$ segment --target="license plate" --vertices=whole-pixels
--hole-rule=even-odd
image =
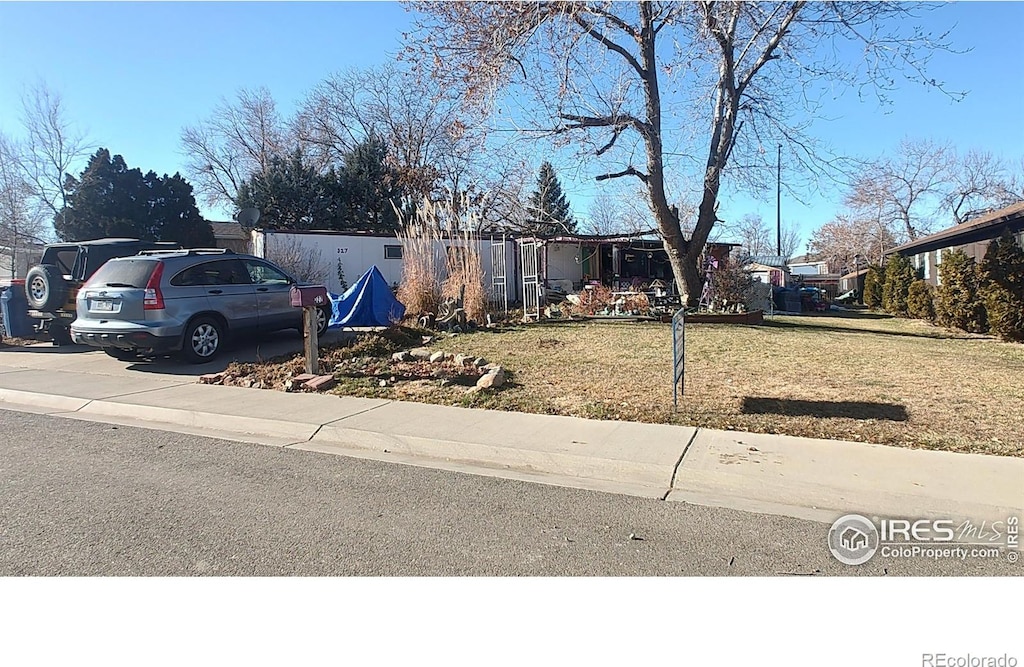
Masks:
[[[92,305],[92,311],[113,311],[113,301],[94,301]]]

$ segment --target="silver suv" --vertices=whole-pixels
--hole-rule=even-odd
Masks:
[[[301,332],[303,325],[302,309],[291,306],[290,287],[300,283],[282,269],[266,260],[221,249],[193,249],[177,251],[147,251],[135,256],[113,259],[104,264],[79,291],[77,298],[77,317],[70,327],[74,343],[98,347],[111,356],[125,361],[178,352],[190,363],[202,363],[212,360],[222,348],[228,336],[251,332],[263,332],[294,328]],[[331,313],[329,306],[318,310],[318,334],[325,332]]]

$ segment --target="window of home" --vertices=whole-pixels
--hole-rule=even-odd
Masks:
[[[400,245],[384,245],[384,259],[403,259],[403,247]]]

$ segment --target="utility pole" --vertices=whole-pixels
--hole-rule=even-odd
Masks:
[[[782,252],[781,243],[781,144],[778,144],[777,165],[777,255],[781,256]]]

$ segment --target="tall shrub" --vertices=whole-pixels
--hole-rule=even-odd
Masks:
[[[882,307],[883,286],[884,281],[881,268],[876,266],[870,266],[865,275],[863,301],[865,305],[871,308],[878,308]]]
[[[970,332],[983,333],[988,330],[986,311],[980,292],[982,283],[980,268],[974,260],[961,250],[944,252],[939,271],[941,285],[936,289],[934,305],[937,322],[943,326],[961,329]]]
[[[909,315],[914,318],[932,321],[935,315],[934,310],[932,288],[925,280],[916,280],[911,285],[908,292],[907,301],[907,307]]]
[[[991,242],[980,267],[983,284],[982,291],[989,326],[992,332],[1009,341],[1024,341],[1024,250],[1015,241],[1007,229],[1000,238]]]
[[[424,201],[422,206],[417,207],[414,214],[408,217],[400,215],[401,223],[397,236],[402,246],[403,260],[402,275],[396,297],[406,308],[407,314],[417,316],[429,313],[436,313],[441,299],[436,250],[442,235],[432,204],[428,201]]]
[[[917,279],[916,272],[908,258],[894,253],[888,260],[885,271],[885,279],[882,291],[882,305],[885,310],[895,315],[904,316],[908,315],[907,298],[911,284]]]
[[[397,296],[411,316],[437,312],[443,300],[463,297],[463,308],[468,318],[480,322],[485,318],[488,304],[488,293],[477,240],[472,230],[479,226],[465,199],[460,202],[450,201],[431,202],[425,198],[411,217],[399,213],[402,223],[398,236],[403,248],[403,273]]]

